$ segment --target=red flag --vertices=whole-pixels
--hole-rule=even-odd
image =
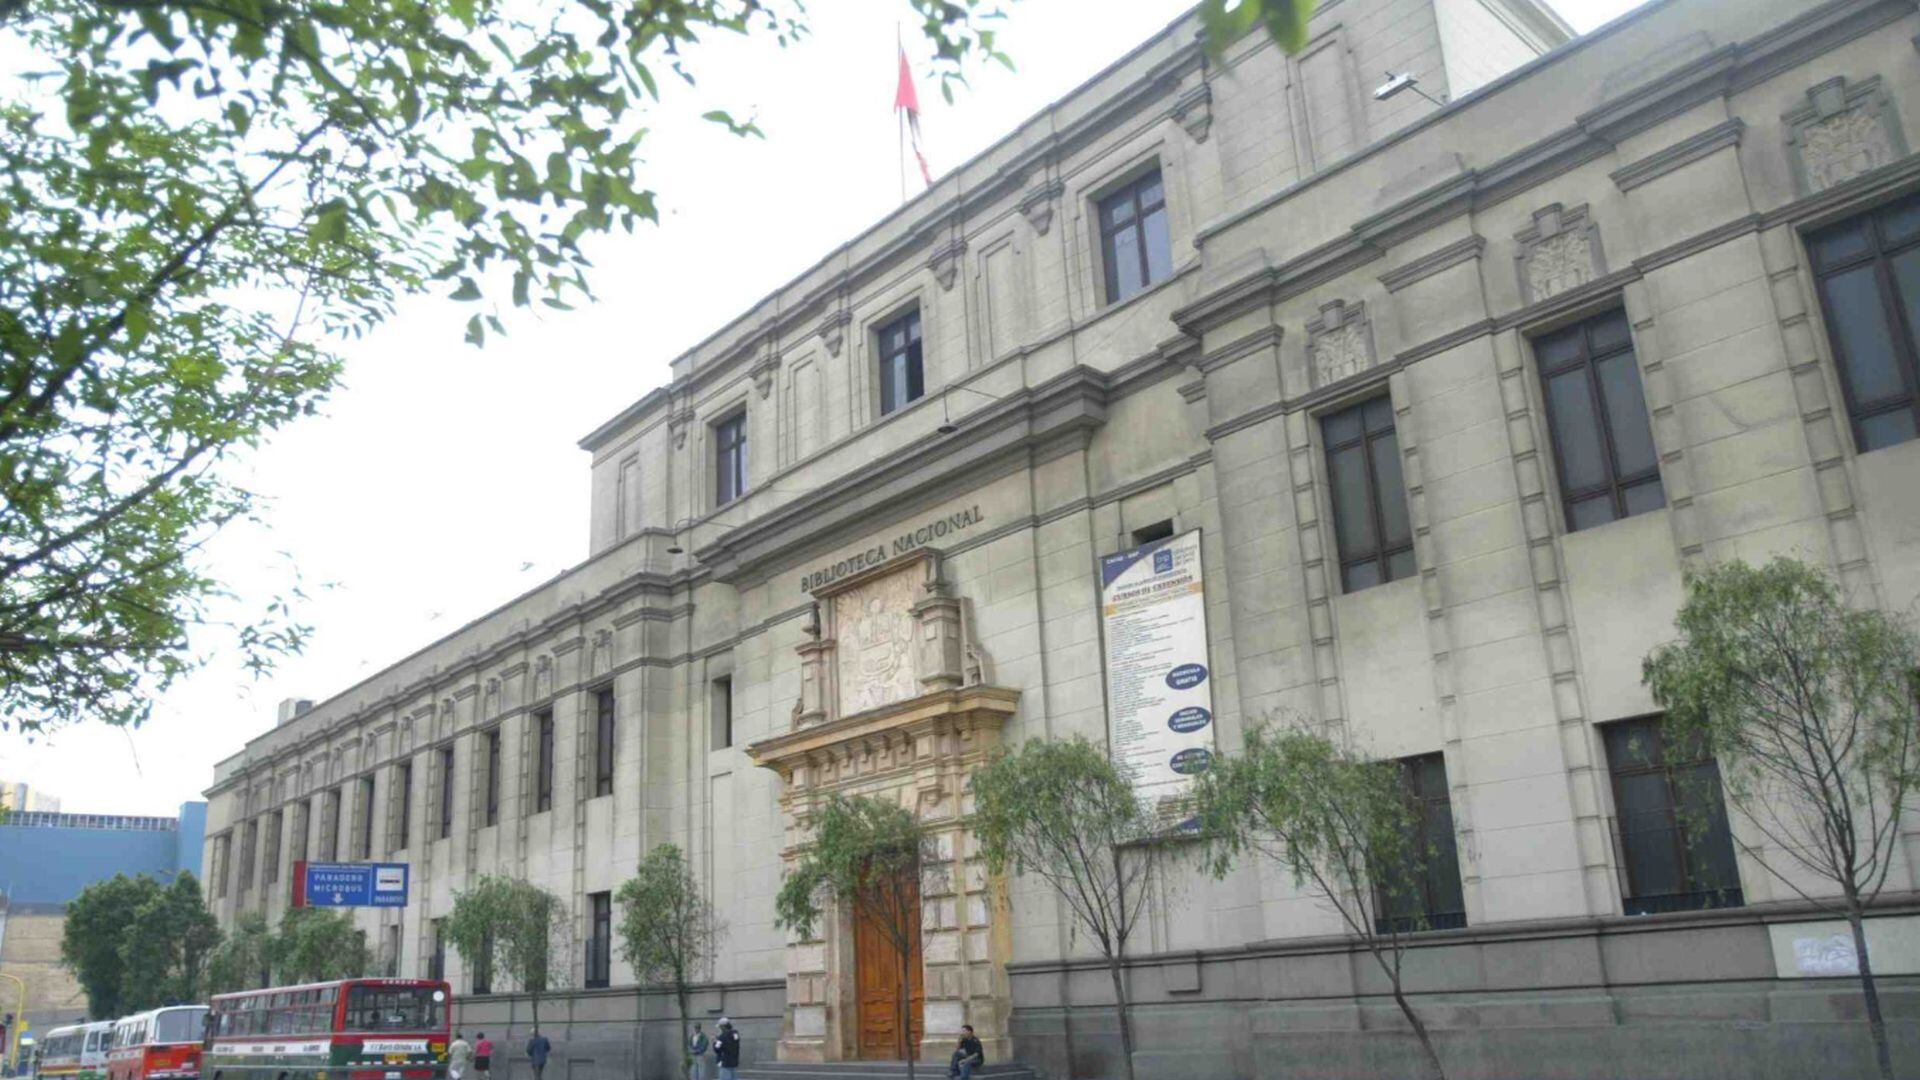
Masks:
[[[919,106],[917,94],[904,48],[899,47],[898,76],[894,109],[905,113],[905,122],[910,132],[913,152],[926,185],[931,186],[930,170],[921,146],[921,135],[919,123]]]

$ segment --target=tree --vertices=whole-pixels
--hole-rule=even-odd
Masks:
[[[365,932],[356,927],[348,912],[312,907],[291,907],[283,912],[278,933],[268,949],[274,976],[279,982],[318,982],[372,974],[373,960]]]
[[[277,939],[265,916],[258,912],[243,912],[238,914],[228,935],[213,951],[209,959],[207,981],[211,994],[263,988],[271,984]]]
[[[61,946],[62,963],[74,973],[87,997],[89,1017],[114,1018],[128,1011],[121,1007],[126,965],[121,951],[126,929],[134,920],[135,913],[159,891],[157,885],[145,875],[132,877],[118,873],[112,878],[89,885],[68,905]]]
[[[122,964],[121,1011],[135,1012],[166,1005],[200,1002],[205,996],[207,963],[222,937],[217,920],[205,907],[199,883],[192,873],[182,871],[164,888],[157,887],[134,911],[119,946]]]
[[[1210,53],[1218,55],[1234,40],[1257,29],[1262,30],[1286,52],[1297,53],[1306,45],[1308,22],[1315,6],[1312,0],[1202,0],[1200,11]]]
[[[1128,941],[1141,925],[1158,871],[1173,851],[1159,842],[1156,819],[1106,753],[1080,736],[1067,740],[1028,740],[1016,753],[1001,749],[970,781],[975,798],[974,831],[991,871],[1036,875],[1055,891],[1078,926],[1089,934],[1105,957],[1115,997],[1126,1078],[1135,1076],[1129,996],[1123,966]]]
[[[221,464],[316,408],[339,382],[338,343],[366,334],[409,296],[436,292],[475,306],[465,334],[474,345],[503,330],[501,306],[566,308],[590,294],[586,239],[658,219],[642,165],[649,112],[665,100],[663,74],[693,83],[695,48],[708,33],[766,34],[786,46],[806,31],[799,0],[369,0],[365,3],[165,0],[124,3],[0,0],[0,45],[39,90],[0,107],[0,461],[0,720],[29,729],[82,718],[139,723],[156,692],[192,665],[186,634],[207,624],[220,587],[198,557],[214,530],[252,511],[252,497]],[[909,0],[948,92],[966,60],[995,53],[988,0]],[[262,669],[304,640],[286,600],[275,600],[259,619],[234,628],[249,664]],[[705,116],[741,135],[758,131],[721,110]]]
[[[1769,846],[1735,842],[1752,859],[1807,900],[1845,917],[1852,933],[1870,1032],[1882,1080],[1893,1077],[1891,1055],[1864,929],[1864,915],[1885,884],[1899,845],[1899,825],[1920,772],[1920,638],[1910,622],[1888,611],[1851,606],[1829,573],[1783,556],[1758,569],[1738,560],[1689,575],[1676,623],[1679,639],[1656,649],[1644,660],[1643,675],[1674,739],[1712,752],[1732,807]],[[1803,886],[1804,874],[1831,884],[1840,896],[1816,895]]]
[[[701,891],[679,847],[664,843],[651,850],[641,862],[636,875],[621,886],[617,898],[621,908],[620,934],[623,955],[640,981],[672,986],[680,1021],[683,1074],[689,1074],[692,1060],[685,1048],[691,986],[699,970],[712,960],[721,928],[711,904]]]
[[[446,937],[470,968],[481,968],[496,975],[504,975],[531,997],[534,1027],[538,1027],[540,995],[564,987],[571,976],[572,914],[563,900],[554,893],[524,880],[492,875],[480,877],[470,889],[457,893],[445,926]]]
[[[1350,935],[1363,945],[1387,978],[1395,1002],[1418,1040],[1428,1077],[1444,1080],[1445,1072],[1428,1029],[1405,995],[1402,974],[1406,927],[1393,913],[1414,906],[1406,902],[1437,855],[1425,843],[1396,762],[1369,760],[1297,718],[1283,729],[1260,724],[1247,731],[1241,753],[1216,755],[1210,771],[1201,775],[1196,803],[1214,875],[1223,877],[1243,854],[1250,851],[1272,856],[1291,873],[1295,886],[1309,888],[1338,915]]]
[[[813,838],[784,879],[775,901],[776,924],[810,939],[827,903],[873,925],[894,951],[898,962],[898,1019],[899,1047],[911,1080],[916,1070],[911,1024],[911,967],[922,921],[920,899],[925,879],[938,862],[929,836],[911,810],[875,798],[834,794],[816,810],[813,823]]]

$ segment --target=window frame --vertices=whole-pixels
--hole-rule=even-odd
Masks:
[[[925,323],[919,303],[911,303],[876,325],[872,332],[875,361],[875,385],[878,417],[887,417],[926,397],[925,358]],[[910,392],[917,376],[918,392],[890,404],[888,390],[892,380],[893,361],[896,356],[901,357]],[[910,322],[912,326],[911,335],[900,352],[889,352],[886,343],[890,333]]]
[[[1104,306],[1111,307],[1143,294],[1173,277],[1173,257],[1172,217],[1163,165],[1156,159],[1138,167],[1126,178],[1107,186],[1091,198],[1096,245],[1100,255],[1101,287]],[[1133,231],[1141,283],[1134,291],[1121,296],[1116,238],[1124,231]],[[1145,217],[1157,209],[1165,223],[1167,275],[1157,280],[1153,276]],[[1127,223],[1110,230],[1107,221],[1107,208],[1123,199],[1129,202],[1132,215]],[[1158,204],[1150,207],[1143,205],[1139,192],[1150,182],[1156,183],[1160,191]]]
[[[1890,265],[1896,257],[1920,247],[1920,229],[1906,241],[1890,246],[1884,241],[1880,216],[1906,204],[1920,202],[1920,190],[1864,207],[1801,231],[1815,304],[1819,312],[1831,358],[1831,366],[1838,381],[1856,454],[1864,451],[1863,421],[1906,410],[1920,432],[1920,327],[1909,319]],[[1877,297],[1894,348],[1893,364],[1905,391],[1904,396],[1861,405],[1855,394],[1835,320],[1827,302],[1825,286],[1826,279],[1867,266],[1873,267]],[[1863,226],[1869,245],[1865,254],[1831,265],[1821,265],[1815,242],[1823,235],[1836,232],[1846,226]],[[1875,449],[1883,449],[1915,440],[1908,439]]]
[[[1390,393],[1382,386],[1380,391],[1317,414],[1329,514],[1326,526],[1330,531],[1339,591],[1344,596],[1417,576],[1419,571],[1412,515],[1402,468],[1398,496],[1407,510],[1407,541],[1387,547],[1379,479],[1374,464],[1373,445],[1380,437],[1393,437],[1395,457],[1403,457],[1398,438],[1398,420]],[[1334,458],[1337,453],[1358,448],[1365,470],[1367,509],[1374,535],[1374,548],[1370,554],[1348,553],[1342,545],[1339,527],[1339,491],[1334,479]],[[1327,423],[1350,412],[1359,414],[1359,436],[1334,443],[1326,435]],[[1348,568],[1370,562],[1377,563],[1382,577],[1372,585],[1348,587]],[[1363,410],[1379,400],[1386,402],[1392,422],[1385,431],[1368,431]],[[1391,573],[1391,558],[1403,553],[1413,556],[1414,564],[1410,572],[1396,577]]]
[[[1661,714],[1621,719],[1597,726],[1608,771],[1609,792],[1613,802],[1613,825],[1624,915],[1640,915],[1746,906],[1736,850],[1732,847],[1730,822],[1716,759],[1710,754],[1674,761]],[[1663,774],[1667,798],[1664,808],[1672,853],[1686,886],[1698,885],[1693,847],[1682,839],[1685,828],[1677,811],[1683,795],[1675,776],[1677,769],[1695,769],[1704,766],[1712,770],[1713,789],[1721,821],[1728,836],[1727,865],[1736,884],[1726,889],[1689,888],[1677,893],[1643,893],[1633,880],[1633,861],[1628,852],[1629,834],[1623,823],[1622,777]],[[1651,733],[1654,762],[1621,767],[1613,757],[1610,734],[1638,726]]]
[[[747,469],[748,436],[746,407],[742,406],[730,411],[714,421],[710,429],[713,441],[714,508],[726,506],[744,497],[749,492],[749,479]]]
[[[1433,866],[1423,861],[1420,890],[1418,915],[1397,915],[1390,913],[1386,894],[1376,886],[1374,893],[1376,933],[1406,933],[1465,928],[1467,923],[1463,882],[1460,877],[1458,833],[1451,806],[1451,782],[1447,775],[1444,751],[1433,752],[1395,759],[1403,794],[1412,807],[1413,824],[1423,842],[1434,830],[1435,805],[1445,809],[1447,828],[1446,837],[1452,849],[1453,876],[1449,901],[1458,901],[1458,909],[1440,910],[1433,888]],[[1438,764],[1442,786],[1438,794],[1424,794],[1420,791],[1418,770],[1428,763]]]
[[[594,798],[612,795],[614,790],[615,760],[617,749],[617,697],[610,683],[593,689],[594,713]]]
[[[272,811],[269,815],[269,827],[264,841],[267,852],[264,858],[262,871],[263,885],[273,885],[279,881],[278,866],[282,848],[285,825],[285,812],[283,808]]]
[[[589,917],[589,934],[587,942],[586,970],[584,974],[584,989],[602,989],[610,986],[612,934],[612,896],[609,891],[588,893]]]
[[[455,797],[455,748],[450,744],[439,749],[440,781],[438,839],[449,839],[452,833]]]
[[[359,779],[363,797],[361,801],[361,817],[359,835],[355,838],[357,842],[358,857],[363,860],[372,858],[372,843],[374,832],[374,810],[376,799],[376,781],[374,776],[370,774]]]
[[[550,706],[534,712],[534,751],[532,764],[534,772],[534,798],[531,812],[535,814],[552,810],[554,787],[555,727],[553,711]]]
[[[710,680],[711,724],[711,750],[729,749],[734,745],[734,694],[731,674],[716,677]]]
[[[397,797],[396,826],[390,853],[408,849],[411,838],[411,794],[413,771],[413,762],[409,759],[396,764],[397,782],[393,786],[398,792],[390,791],[390,798]]]
[[[497,725],[484,733],[486,760],[486,786],[484,802],[484,828],[498,825],[500,804],[500,775],[502,732]]]
[[[1654,436],[1652,412],[1646,401],[1646,385],[1641,373],[1631,320],[1623,306],[1612,306],[1528,337],[1554,469],[1562,522],[1569,533],[1598,527],[1638,515],[1626,509],[1626,490],[1645,486],[1650,479],[1660,489],[1661,505],[1637,513],[1646,513],[1669,506],[1658,444]],[[1549,380],[1569,373],[1583,368],[1587,397],[1601,442],[1601,464],[1604,477],[1600,482],[1577,490],[1569,488],[1561,427],[1549,388]],[[1647,422],[1651,466],[1628,476],[1621,476],[1613,417],[1599,380],[1598,363],[1623,355],[1630,357]],[[1574,522],[1574,503],[1587,501],[1604,492],[1615,515],[1608,521],[1581,526]],[[1615,316],[1625,323],[1626,335],[1622,344],[1599,353],[1592,346],[1592,331],[1600,320]],[[1579,352],[1571,359],[1549,363],[1542,356],[1540,344],[1548,339],[1578,331]]]

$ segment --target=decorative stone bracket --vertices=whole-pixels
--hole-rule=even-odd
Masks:
[[[823,319],[816,330],[831,356],[838,356],[844,343],[845,329],[852,319],[851,312],[844,308],[839,308],[827,314]]]
[[[1211,104],[1212,100],[1210,84],[1203,82],[1181,94],[1173,107],[1172,116],[1196,143],[1204,143],[1208,136],[1212,120]]]
[[[1060,181],[1054,180],[1033,189],[1024,195],[1018,208],[1038,235],[1047,235],[1053,215],[1053,203],[1062,194],[1064,187]]]
[[[928,260],[928,265],[943,291],[950,291],[957,277],[962,258],[968,246],[964,238],[955,238],[935,250]]]

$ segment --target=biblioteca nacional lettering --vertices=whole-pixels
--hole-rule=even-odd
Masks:
[[[1545,1060],[1642,1077],[1869,1075],[1847,930],[1753,858],[1767,845],[1724,806],[1681,807],[1679,778],[1712,763],[1661,742],[1640,660],[1671,636],[1687,569],[1785,553],[1826,566],[1862,601],[1910,611],[1920,599],[1920,278],[1908,272],[1920,241],[1920,15],[1908,0],[1664,0],[1577,39],[1543,0],[1340,0],[1321,3],[1296,55],[1255,33],[1208,58],[1192,15],[1178,20],[673,362],[671,379],[581,438],[591,475],[590,557],[566,573],[315,705],[298,701],[216,767],[203,863],[219,920],[285,911],[296,861],[404,866],[405,904],[354,911],[384,972],[449,980],[462,1028],[523,1044],[531,1012],[520,988],[465,964],[442,933],[456,893],[488,873],[528,879],[568,900],[578,945],[539,1008],[557,1060],[602,1077],[675,1075],[681,1038],[667,993],[638,981],[615,946],[614,896],[647,850],[677,844],[727,929],[690,1002],[699,1020],[732,1019],[748,1065],[945,1056],[971,1024],[988,1058],[1074,1079],[1121,1075],[1111,982],[1051,891],[1028,875],[991,873],[971,832],[969,780],[997,747],[1082,735],[1109,749],[1146,797],[1178,791],[1264,718],[1305,715],[1403,763],[1438,864],[1419,897],[1408,984],[1444,1051],[1485,1077],[1537,1077]],[[1221,879],[1195,872],[1155,897],[1126,953],[1139,1076],[1407,1075],[1419,1055],[1349,929],[1278,865],[1250,861]],[[801,936],[776,925],[773,900],[819,806],[834,794],[877,796],[912,810],[933,834],[940,863],[905,979],[874,955],[875,927],[843,911]],[[1890,943],[1920,937],[1912,822],[1868,929]],[[1911,947],[1874,948],[1883,999],[1907,1003],[1920,988]],[[1698,843],[1682,810],[1716,823]]]

